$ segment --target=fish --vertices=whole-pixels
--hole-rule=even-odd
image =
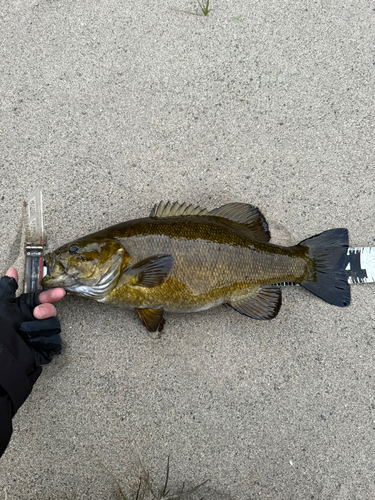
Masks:
[[[161,332],[166,321],[165,312],[180,312],[185,313],[201,311],[224,304],[244,315],[257,320],[269,320],[277,316],[282,303],[280,283],[287,282],[297,283],[330,304],[340,307],[350,306],[350,289],[344,267],[349,242],[348,230],[344,228],[331,229],[287,247],[270,243],[271,234],[265,218],[257,207],[244,203],[231,203],[209,211],[198,206],[163,201],[154,206],[148,217],[124,222],[72,241],[45,256],[51,270],[41,281],[43,287],[62,287],[68,292],[104,303],[119,304],[136,311],[149,332]]]

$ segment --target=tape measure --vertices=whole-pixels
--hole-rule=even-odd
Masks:
[[[41,288],[39,283],[43,276],[44,264],[43,226],[42,189],[37,189],[27,198],[26,203],[27,214],[25,239],[26,243],[25,248],[25,270],[24,293],[32,292]]]
[[[347,257],[345,264],[345,269],[348,281],[349,284],[362,283],[375,283],[375,247],[356,247],[354,248],[348,248]]]

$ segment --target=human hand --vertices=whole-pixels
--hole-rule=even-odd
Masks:
[[[38,294],[38,299],[40,304],[35,307],[33,311],[33,316],[38,320],[45,319],[56,316],[57,312],[55,306],[53,306],[53,303],[59,301],[64,297],[66,293],[63,288],[55,288],[47,291],[44,291]],[[18,274],[17,270],[13,266],[7,270],[6,276],[13,278],[18,282]]]
[[[15,293],[18,287],[17,281],[18,274],[15,268],[11,268],[7,271],[7,275],[0,280],[0,317],[7,320],[34,352],[37,366],[50,362],[53,354],[60,354],[62,342],[60,335],[60,324],[56,317],[56,309],[52,303],[58,301],[65,295],[65,291],[61,288],[52,289],[47,291],[37,291],[26,294],[22,294],[16,298]]]

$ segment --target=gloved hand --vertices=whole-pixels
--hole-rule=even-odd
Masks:
[[[0,317],[8,321],[28,345],[35,355],[36,366],[40,366],[50,362],[53,355],[61,353],[61,347],[62,343],[60,333],[60,324],[56,317],[56,310],[52,303],[58,301],[65,295],[65,291],[61,288],[52,289],[47,291],[38,291],[27,294],[23,294],[16,298],[15,293],[18,287],[17,281],[18,277],[18,273],[14,268],[10,268],[5,277],[1,278],[0,283]]]

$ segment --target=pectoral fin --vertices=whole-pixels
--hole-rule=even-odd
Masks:
[[[164,310],[162,309],[153,309],[141,308],[137,310],[139,317],[149,332],[157,332],[155,331],[161,332],[163,328],[165,323]]]
[[[164,255],[156,255],[140,261],[125,271],[125,275],[129,277],[128,285],[152,288],[163,284],[168,277],[171,271],[173,263],[173,259],[171,255],[166,254]]]
[[[231,307],[242,314],[258,320],[268,320],[276,317],[281,306],[281,291],[279,287],[275,285],[262,285],[252,297],[228,304]]]

